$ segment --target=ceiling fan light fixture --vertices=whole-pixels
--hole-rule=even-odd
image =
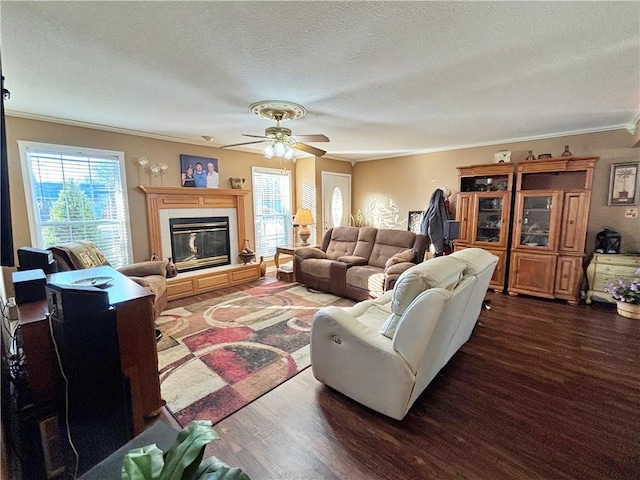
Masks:
[[[263,150],[263,153],[265,157],[269,159],[274,157],[275,156],[275,152],[274,148],[272,144],[268,144]]]
[[[290,160],[294,157],[294,152],[292,148],[288,145],[286,145],[284,157],[285,159]]]
[[[273,148],[276,155],[280,157],[284,156],[286,152],[286,147],[287,147],[282,141],[278,141],[274,143]]]

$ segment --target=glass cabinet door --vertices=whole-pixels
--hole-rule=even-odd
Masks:
[[[543,193],[521,193],[518,199],[518,222],[516,234],[513,238],[518,248],[531,248],[549,250],[555,249],[555,229],[557,214],[560,201],[559,194],[555,192],[547,192]]]
[[[507,195],[497,192],[477,194],[476,215],[477,213],[474,235],[474,243],[489,243],[498,246],[502,246],[506,245],[506,224],[505,219],[508,213],[508,206]]]

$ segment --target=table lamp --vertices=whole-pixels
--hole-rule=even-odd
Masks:
[[[309,225],[313,225],[314,221],[310,210],[305,208],[299,208],[294,218],[293,222],[295,225],[299,225],[298,235],[301,241],[300,246],[309,246],[308,240],[310,235],[310,230],[306,227]]]

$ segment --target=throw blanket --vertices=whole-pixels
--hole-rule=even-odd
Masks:
[[[54,247],[50,247],[50,250],[55,251],[68,260],[69,263],[76,269],[82,269],[108,265],[110,264],[97,245],[90,241],[79,241],[77,242],[71,242],[59,245]]]

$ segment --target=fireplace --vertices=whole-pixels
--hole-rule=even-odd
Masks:
[[[172,258],[179,272],[231,264],[230,258],[229,217],[220,217],[176,218],[169,218]]]

